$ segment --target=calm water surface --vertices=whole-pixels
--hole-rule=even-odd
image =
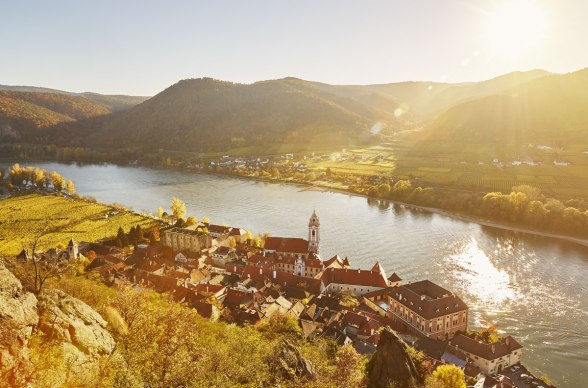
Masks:
[[[319,192],[296,186],[272,184],[239,179],[174,171],[109,165],[70,165],[54,163],[35,163],[40,167],[57,171],[75,182],[79,192],[107,203],[118,202],[138,210],[154,213],[159,206],[167,210],[172,197],[177,196],[185,201],[189,214],[201,218],[206,215],[213,222],[239,226],[257,233],[268,232],[275,236],[306,237],[309,216],[315,208],[321,220],[321,256],[326,259],[335,254],[348,256],[354,266],[369,269],[377,259],[389,273],[395,271],[405,280],[429,279],[459,294],[470,307],[472,325],[477,327],[488,322],[498,322],[501,331],[512,335],[524,345],[524,363],[539,375],[545,374],[562,387],[588,387],[588,248],[552,239],[508,232],[400,206],[379,206],[363,198],[337,193]]]

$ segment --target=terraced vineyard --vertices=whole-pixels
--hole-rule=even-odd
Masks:
[[[0,200],[0,255],[13,256],[18,254],[23,248],[29,244],[31,236],[30,232],[34,225],[45,220],[50,220],[52,226],[56,228],[55,232],[44,236],[41,241],[41,249],[48,249],[59,244],[66,245],[69,239],[73,238],[78,241],[93,241],[116,235],[118,228],[122,227],[127,232],[131,226],[141,225],[142,228],[148,228],[155,225],[155,220],[132,213],[134,212],[117,210],[109,206],[51,195],[29,194],[30,195],[15,196]]]

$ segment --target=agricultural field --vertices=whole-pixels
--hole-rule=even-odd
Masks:
[[[66,246],[71,237],[77,241],[93,241],[116,235],[118,228],[122,227],[126,232],[133,226],[139,225],[143,228],[148,228],[155,225],[155,220],[123,210],[117,210],[109,206],[51,195],[29,194],[27,195],[15,196],[0,200],[0,255],[15,256],[26,246],[30,243],[32,231],[36,225],[45,220],[50,220],[55,231],[44,236],[40,242],[40,249],[44,250],[61,245]]]
[[[563,149],[554,147],[548,148],[542,145],[506,146],[499,150],[487,145],[471,146],[457,153],[453,147],[452,153],[445,152],[442,145],[435,149],[416,149],[393,143],[360,149],[353,149],[336,153],[331,160],[308,163],[310,168],[329,168],[335,172],[358,175],[379,175],[399,179],[415,178],[423,185],[460,188],[468,190],[509,192],[514,185],[531,185],[539,188],[547,195],[562,199],[578,198],[587,200],[588,186],[588,146],[580,145]],[[570,165],[555,165],[555,161],[565,161]],[[337,160],[344,155],[348,160]]]

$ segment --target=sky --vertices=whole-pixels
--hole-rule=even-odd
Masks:
[[[513,71],[539,68],[558,73],[574,71],[588,66],[588,0],[363,0],[229,1],[183,1],[117,0],[84,1],[74,0],[31,1],[0,0],[0,84],[40,86],[76,92],[90,91],[107,94],[153,95],[182,79],[208,77],[243,83],[289,76],[335,84],[365,84],[398,82],[410,80],[457,82],[483,80]]]

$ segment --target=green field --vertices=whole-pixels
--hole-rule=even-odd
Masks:
[[[51,220],[51,227],[56,227],[55,232],[44,236],[41,241],[41,249],[48,249],[61,244],[65,246],[72,237],[77,241],[93,241],[116,235],[118,228],[122,226],[127,233],[131,226],[140,225],[143,229],[155,224],[154,220],[123,210],[116,210],[109,206],[50,195],[28,194],[30,195],[15,196],[0,200],[0,255],[13,256],[18,254],[30,241],[32,228],[45,220]]]
[[[561,199],[588,199],[588,153],[588,145],[580,145],[563,149],[540,149],[536,147],[508,145],[499,148],[482,144],[465,147],[457,152],[455,145],[446,149],[442,145],[425,149],[401,143],[389,143],[384,146],[377,146],[336,153],[350,158],[346,161],[337,161],[333,160],[308,163],[310,168],[329,168],[334,172],[357,175],[380,175],[399,179],[418,178],[421,185],[448,187],[477,191],[496,191],[509,192],[514,185],[530,185],[540,188],[546,195]],[[533,160],[537,165],[513,164],[515,160],[524,161]],[[566,166],[558,166],[553,163],[558,160],[565,160],[571,164]],[[498,159],[499,163],[494,163],[493,159]]]

